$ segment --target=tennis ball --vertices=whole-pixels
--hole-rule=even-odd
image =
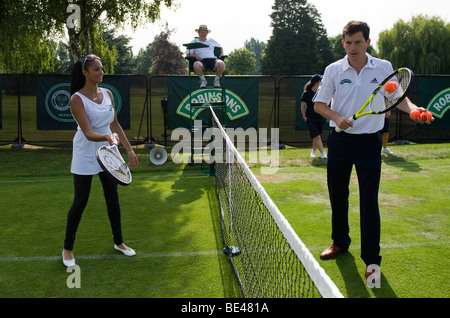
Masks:
[[[389,93],[392,93],[396,91],[398,87],[398,84],[396,82],[390,81],[386,83],[384,87],[385,87],[385,91]]]
[[[430,112],[426,111],[425,111],[421,113],[420,117],[421,121],[425,123],[426,122],[431,120],[432,118],[432,114]]]
[[[410,112],[410,117],[413,121],[414,120],[418,118],[420,118],[422,112],[420,111],[422,110],[416,109]]]

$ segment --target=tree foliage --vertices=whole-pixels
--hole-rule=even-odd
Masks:
[[[183,54],[178,47],[178,46],[170,42],[169,39],[172,32],[169,28],[167,22],[165,28],[156,38],[153,44],[153,50],[152,63],[151,67],[150,72],[154,74],[186,74],[187,72],[185,60],[183,57]]]
[[[394,68],[405,67],[409,67],[417,74],[450,74],[450,52],[449,48],[450,38],[450,24],[446,24],[441,18],[418,15],[409,22],[405,22],[401,19],[396,23],[391,30],[384,31],[380,33],[378,42],[379,56],[392,62]]]
[[[49,25],[47,17],[37,18],[41,13],[41,7],[33,8],[33,1],[5,0],[1,0],[0,5],[0,72],[18,73],[19,72],[28,73],[52,71],[54,68],[53,61],[54,51],[49,40],[50,36],[50,32],[41,30]]]
[[[55,50],[50,40],[43,39],[39,36],[32,34],[26,34],[23,36],[11,39],[8,39],[8,45],[2,46],[0,49],[0,73],[38,73],[53,72],[55,64],[54,58],[55,54]],[[0,42],[5,41],[4,37],[0,35]]]
[[[284,75],[307,74],[320,73],[332,60],[332,55],[330,49],[326,31],[321,21],[321,17],[314,5],[309,4],[306,0],[275,0],[271,16],[272,20],[273,32],[267,44],[261,63],[262,74]]]
[[[256,60],[253,52],[245,48],[241,48],[235,50],[230,53],[226,61],[227,73],[231,75],[246,75],[250,74],[255,71]]]
[[[65,0],[1,0],[0,5],[0,27],[2,31],[0,35],[0,70],[4,72],[22,72],[34,70],[38,72],[52,70],[52,64],[54,52],[45,52],[49,46],[47,41],[51,38],[65,37],[67,31],[69,38],[69,44],[73,60],[79,60],[83,55],[93,53],[102,55],[102,62],[106,62],[107,66],[112,70],[116,53],[99,37],[101,21],[117,28],[123,27],[128,23],[135,29],[144,22],[153,22],[160,17],[161,4],[169,8],[175,5],[173,0],[77,0],[73,1]],[[70,21],[76,22],[71,26],[67,23],[72,12],[76,12],[75,19]],[[68,10],[69,5],[75,5],[79,7],[79,12]],[[10,56],[15,56],[15,64],[11,65]]]
[[[88,33],[89,36],[81,40],[81,45],[84,47],[90,47],[89,52],[97,55],[100,57],[106,74],[114,74],[115,72],[114,66],[116,65],[118,56],[118,51],[116,47],[113,42],[108,43],[108,37],[104,35],[107,34],[105,29],[100,22],[98,22],[92,26]],[[85,43],[90,39],[91,43]]]
[[[150,73],[152,64],[153,52],[153,43],[149,43],[145,48],[141,48],[135,58],[135,62],[136,66],[135,72],[138,74],[146,74]]]
[[[244,46],[244,48],[248,49],[249,51],[253,52],[254,56],[256,60],[255,64],[255,68],[253,72],[251,73],[256,74],[261,74],[261,66],[260,61],[262,57],[263,52],[266,46],[266,43],[259,41],[252,37],[250,40],[245,41]]]

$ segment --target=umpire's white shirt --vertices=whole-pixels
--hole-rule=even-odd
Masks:
[[[81,175],[93,175],[97,174],[103,170],[98,163],[96,157],[96,152],[98,148],[104,145],[109,146],[108,141],[100,142],[94,142],[87,139],[79,126],[74,137],[73,142],[73,151],[71,167],[71,173]],[[112,134],[110,126],[114,119],[115,113],[110,96],[106,90],[100,87],[103,97],[102,103],[99,104],[94,102],[78,92],[76,93],[82,100],[92,130],[100,134]]]
[[[325,71],[321,84],[313,100],[313,101],[328,104],[331,102],[331,109],[343,116],[348,118],[354,115],[364,104],[379,84],[388,76],[393,72],[392,64],[388,61],[375,58],[366,53],[368,61],[359,74],[356,71],[348,62],[347,56],[340,60],[328,66]],[[370,115],[362,117],[355,121],[352,128],[349,128],[344,132],[352,134],[376,133],[384,127],[384,115]],[[336,125],[334,121],[330,121],[330,126],[335,127]]]
[[[203,59],[208,58],[217,58],[214,54],[214,48],[217,47],[221,47],[221,46],[218,42],[213,39],[208,38],[206,41],[201,41],[199,42],[208,45],[208,47],[186,50],[186,54],[198,55],[199,56]],[[192,43],[196,42],[195,41],[194,39],[191,43]]]

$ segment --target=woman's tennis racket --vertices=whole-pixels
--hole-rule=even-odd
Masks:
[[[412,71],[407,68],[400,68],[386,78],[374,91],[370,97],[357,113],[348,119],[352,121],[352,122],[363,116],[373,114],[383,114],[398,106],[404,99],[407,95],[413,82],[414,75]],[[335,127],[336,132],[341,132],[341,128]],[[368,111],[364,112],[368,105],[369,107]]]
[[[132,180],[132,176],[127,164],[123,159],[118,149],[117,145],[117,141],[116,134],[113,134],[115,142],[110,146],[103,146],[98,149],[96,153],[97,160],[99,164],[105,172],[105,173],[119,184],[125,186],[130,184]]]

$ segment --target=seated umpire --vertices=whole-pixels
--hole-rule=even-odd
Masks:
[[[214,47],[221,47],[221,45],[213,39],[206,37],[211,32],[206,25],[200,25],[198,29],[195,30],[199,36],[198,41],[208,45],[208,47],[188,50],[186,53],[187,56],[195,57],[196,59],[193,66],[195,74],[199,76],[200,80],[200,88],[206,87],[207,81],[203,74],[203,70],[209,69],[214,71],[216,75],[214,82],[214,87],[220,87],[220,77],[225,70],[225,63],[214,55]],[[221,55],[223,55],[223,48],[221,48]]]

